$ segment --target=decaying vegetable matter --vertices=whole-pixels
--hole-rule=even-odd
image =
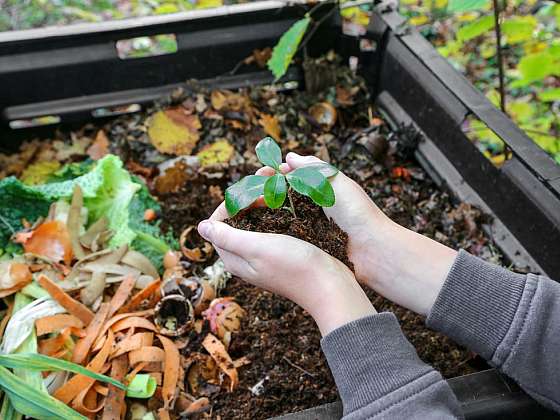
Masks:
[[[0,388],[4,394],[0,415],[1,419],[17,419],[22,415],[38,418],[164,419],[176,417],[183,413],[199,413],[211,408],[208,398],[198,396],[198,385],[189,387],[184,370],[199,356],[217,366],[211,379],[214,387],[232,390],[238,385],[237,367],[245,363],[232,361],[227,351],[232,334],[239,330],[244,311],[229,298],[216,299],[218,289],[222,288],[227,277],[219,260],[208,267],[209,274],[196,275],[189,270],[190,261],[201,262],[212,253],[211,245],[205,243],[204,252],[181,245],[182,256],[172,236],[164,234],[154,216],[160,207],[150,195],[141,181],[130,176],[117,156],[107,155],[95,163],[82,175],[60,182],[50,182],[29,186],[14,178],[0,180],[0,190],[7,191],[7,203],[0,204],[3,227],[1,242],[4,253],[0,262],[0,294],[7,306],[1,323]],[[183,353],[188,334],[200,335],[200,356]],[[188,227],[183,237],[193,233]],[[44,380],[41,370],[49,374]]]

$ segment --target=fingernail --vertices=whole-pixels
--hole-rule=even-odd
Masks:
[[[211,235],[212,229],[213,227],[211,222],[207,220],[204,220],[198,224],[198,231],[201,236],[205,239],[209,241],[211,241]]]

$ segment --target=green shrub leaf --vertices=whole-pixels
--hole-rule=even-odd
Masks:
[[[464,12],[468,11],[479,10],[485,7],[489,2],[489,0],[449,0],[448,11],[456,13]]]
[[[283,34],[278,43],[274,48],[272,55],[267,64],[268,67],[274,75],[276,80],[280,79],[286,72],[310,23],[310,17],[305,17],[292,25],[290,29]]]
[[[539,93],[538,94],[539,99],[544,102],[551,102],[560,101],[560,88],[552,88],[543,91]]]
[[[485,33],[494,28],[494,16],[485,16],[461,27],[457,32],[457,40],[460,42],[465,42],[469,40],[477,37]]]
[[[309,166],[296,169],[286,175],[288,181],[291,187],[300,194],[310,197],[313,201],[316,204],[323,207],[329,207],[334,205],[335,201],[334,191],[327,178],[320,171],[315,168]]]
[[[284,175],[280,174],[276,174],[276,175],[269,177],[264,186],[264,199],[267,206],[274,209],[279,208],[282,206],[285,200],[287,192],[287,188],[286,179]]]
[[[264,193],[264,185],[269,177],[255,175],[251,175],[242,179],[225,190],[225,200],[226,208],[230,216],[234,216],[242,210],[248,207]]]
[[[256,153],[259,160],[263,165],[269,166],[279,171],[280,164],[282,163],[282,155],[281,150],[278,144],[270,137],[266,137],[260,141],[256,146]]]
[[[515,16],[505,21],[501,26],[502,33],[507,36],[507,42],[510,44],[516,44],[522,42],[531,40],[538,23],[537,19],[533,16]]]

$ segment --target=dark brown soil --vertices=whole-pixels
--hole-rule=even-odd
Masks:
[[[286,234],[308,242],[314,245],[338,259],[353,270],[353,266],[348,257],[347,251],[348,237],[333,220],[326,217],[321,207],[317,206],[308,198],[295,193],[292,195],[297,218],[293,216],[291,212],[286,209],[252,208],[242,212],[232,219],[225,222],[239,229],[267,233]]]

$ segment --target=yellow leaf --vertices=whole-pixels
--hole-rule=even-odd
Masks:
[[[162,153],[178,155],[186,155],[190,154],[198,142],[200,135],[198,130],[202,127],[198,116],[194,115],[189,115],[180,107],[158,112],[151,117],[149,124],[148,132],[151,142],[158,151]]]
[[[466,22],[475,20],[479,15],[479,13],[478,12],[470,11],[472,12],[468,12],[462,13],[456,16],[457,21],[462,22]]]
[[[28,185],[35,185],[45,183],[50,175],[57,171],[61,166],[60,162],[56,161],[44,161],[30,164],[23,172],[21,176],[21,181]]]
[[[429,17],[425,15],[419,15],[421,16],[416,16],[409,19],[409,22],[411,25],[418,26],[425,24],[429,22]]]
[[[233,146],[225,139],[219,139],[211,145],[204,146],[201,151],[197,155],[200,161],[201,166],[203,167],[211,165],[218,164],[228,163],[233,156],[234,150]]]
[[[200,9],[205,8],[209,8],[218,7],[223,5],[223,1],[221,0],[197,0],[195,8]]]
[[[266,134],[267,134],[276,140],[280,140],[281,133],[279,123],[277,117],[266,114],[262,114],[258,122],[263,128]]]
[[[340,13],[345,18],[351,21],[356,24],[366,26],[369,24],[369,14],[363,10],[358,7],[349,7],[351,8],[342,9]]]

